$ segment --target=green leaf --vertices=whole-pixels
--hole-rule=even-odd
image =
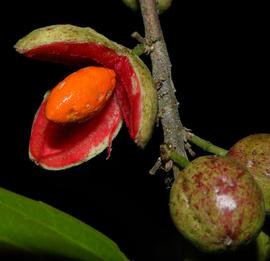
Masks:
[[[4,189],[0,187],[0,253],[7,251],[19,251],[28,255],[35,255],[41,258],[45,256],[66,258],[65,260],[92,260],[126,261],[128,260],[115,243],[110,239],[93,228],[69,215],[58,210],[44,203],[32,200]]]

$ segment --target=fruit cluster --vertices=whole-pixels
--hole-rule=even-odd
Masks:
[[[233,250],[240,246],[249,244],[253,239],[257,237],[264,223],[265,211],[270,213],[270,134],[255,134],[243,138],[230,148],[225,156],[212,155],[199,157],[189,163],[179,174],[176,178],[171,190],[170,203],[170,210],[173,221],[180,232],[196,246],[200,249],[207,252],[218,252],[226,250]]]
[[[59,170],[71,167],[82,163],[96,156],[106,148],[110,151],[112,140],[117,136],[122,124],[122,119],[126,123],[130,136],[141,149],[146,145],[150,138],[157,118],[157,93],[153,80],[149,71],[142,61],[128,49],[108,39],[89,28],[85,28],[69,25],[54,25],[35,30],[20,40],[15,46],[17,51],[30,58],[45,60],[67,64],[83,64],[94,61],[99,67],[89,66],[71,74],[61,82],[51,91],[47,92],[35,117],[33,123],[29,146],[29,155],[34,162],[46,169]],[[199,157],[186,165],[176,178],[171,190],[170,203],[171,216],[178,230],[198,248],[207,252],[216,252],[235,249],[240,246],[249,244],[259,234],[264,223],[265,212],[270,212],[270,134],[253,134],[239,141],[228,151],[223,150],[217,155]],[[159,1],[165,3],[169,5],[172,1]],[[137,1],[124,1],[135,3]]]

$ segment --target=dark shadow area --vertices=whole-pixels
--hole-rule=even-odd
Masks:
[[[184,248],[183,255],[184,253],[185,258],[190,258],[187,260],[202,261],[214,261],[218,260],[220,261],[224,261],[231,260],[229,261],[246,260],[257,260],[256,257],[256,247],[254,243],[252,243],[246,246],[231,252],[223,253],[210,253],[212,254],[200,252],[196,249],[189,243],[185,241],[183,244]]]

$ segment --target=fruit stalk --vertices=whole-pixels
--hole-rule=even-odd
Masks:
[[[217,146],[212,143],[211,142],[204,139],[192,133],[187,133],[187,140],[198,146],[198,147],[207,152],[212,153],[216,155],[223,156],[225,156],[228,152],[227,150]]]
[[[189,160],[185,157],[179,154],[175,151],[167,144],[163,144],[160,146],[161,158],[163,162],[167,162],[170,160],[171,160],[180,168],[184,168],[189,164]]]
[[[153,50],[150,54],[150,56],[152,63],[152,74],[158,90],[158,97],[159,115],[163,129],[164,137],[164,142],[172,145],[176,152],[177,152],[184,157],[186,157],[183,134],[183,126],[180,119],[178,108],[178,102],[175,95],[175,91],[171,73],[171,64],[160,24],[155,0],[140,0],[141,11],[144,23],[146,40],[152,44]]]
[[[132,49],[132,53],[138,56],[140,56],[145,53],[145,49],[144,44],[140,43],[138,44]]]

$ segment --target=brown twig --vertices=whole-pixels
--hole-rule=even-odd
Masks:
[[[173,146],[174,150],[182,156],[187,157],[185,149],[183,134],[184,129],[180,119],[178,108],[178,102],[175,95],[175,90],[171,74],[171,64],[161,28],[156,5],[156,0],[140,0],[141,11],[144,23],[146,41],[152,43],[152,51],[150,55],[152,63],[152,71],[153,77],[158,89],[158,94],[159,116],[162,124],[164,136],[164,142]]]

